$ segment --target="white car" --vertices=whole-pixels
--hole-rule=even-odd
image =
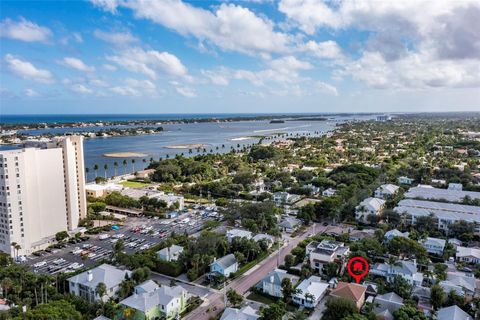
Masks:
[[[60,258],[55,260],[52,262],[56,265],[59,265],[65,262],[66,261],[62,258]]]
[[[88,255],[88,259],[89,257],[90,259],[96,257],[97,255],[96,254],[92,252],[93,253],[89,253]]]
[[[81,268],[83,268],[84,264],[75,263],[73,264],[69,267],[73,270],[77,270]]]
[[[105,240],[111,237],[109,236],[111,235],[105,234],[103,234],[99,236],[100,241],[101,240]]]
[[[40,261],[42,262],[38,262],[33,265],[35,269],[36,268],[39,268],[46,265],[47,264],[46,261]]]

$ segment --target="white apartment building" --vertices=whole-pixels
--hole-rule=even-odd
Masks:
[[[40,148],[30,148],[0,151],[0,251],[12,254],[26,255],[46,247],[51,239],[57,232],[76,229],[80,219],[86,217],[86,204],[83,156],[83,137],[72,136],[39,145]],[[17,251],[12,247],[11,243],[17,243],[22,248]]]

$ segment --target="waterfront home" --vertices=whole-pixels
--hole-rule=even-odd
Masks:
[[[69,284],[69,292],[74,295],[81,297],[92,303],[101,300],[106,301],[110,298],[114,298],[121,282],[125,279],[126,276],[131,276],[131,271],[127,270],[122,270],[107,264],[102,264],[102,265],[69,278],[66,280]],[[101,297],[97,294],[96,290],[98,283],[104,283],[106,287],[106,291],[105,296]]]
[[[321,274],[323,273],[323,269],[324,265],[334,262],[338,263],[340,266],[340,268],[343,268],[346,260],[350,252],[349,247],[345,246],[343,242],[341,242],[330,240],[322,240],[320,243],[315,241],[309,243],[306,248],[306,255],[308,258],[310,263],[310,267]]]
[[[213,263],[210,266],[210,272],[213,274],[217,274],[225,277],[229,277],[232,273],[235,273],[238,269],[238,263],[234,255],[235,254],[229,254],[219,259],[215,259]]]
[[[475,264],[480,264],[480,248],[471,248],[467,247],[457,246],[456,250],[456,257],[457,261]]]
[[[135,313],[131,319],[142,319],[149,320],[158,319],[163,317],[167,319],[174,319],[186,309],[187,303],[187,291],[180,286],[175,286],[171,287],[167,286],[151,286],[142,286],[145,287],[151,287],[146,291],[136,289],[134,294],[119,302],[119,304],[127,308],[131,308],[135,310]]]
[[[249,306],[246,306],[240,309],[227,307],[220,318],[220,320],[256,320],[260,317],[257,313],[253,308]]]
[[[390,292],[382,295],[376,295],[374,302],[374,307],[373,311],[377,318],[388,320],[386,319],[393,319],[393,313],[397,310],[404,306],[403,299],[394,292]]]
[[[280,229],[285,232],[290,233],[294,232],[297,228],[298,227],[300,226],[301,222],[300,220],[292,217],[287,217],[289,216],[282,218],[282,220],[279,224]]]
[[[282,287],[281,287],[283,279],[289,279],[294,287],[297,283],[300,277],[288,274],[287,271],[280,269],[275,269],[267,274],[260,282],[260,287],[263,293],[267,294],[274,297],[283,298]]]
[[[226,235],[228,242],[232,242],[234,238],[240,238],[251,239],[252,237],[252,232],[246,230],[240,229],[232,229],[227,231]]]
[[[339,282],[336,288],[331,291],[330,296],[334,298],[341,298],[346,299],[351,301],[355,304],[358,309],[361,309],[365,301],[365,297],[366,289],[363,285],[343,282]]]
[[[373,215],[379,217],[383,211],[385,204],[385,200],[377,198],[370,197],[363,200],[355,209],[355,214],[356,220],[365,223],[369,223],[368,216]]]
[[[403,278],[412,285],[419,286],[423,283],[423,274],[417,271],[417,265],[416,260],[410,261],[405,260],[401,260],[392,265],[385,263],[378,263],[374,265],[370,268],[370,274],[380,276],[385,278],[389,282],[393,282],[395,277],[399,276]]]
[[[399,177],[398,180],[399,184],[411,185],[414,181],[414,179],[408,177],[402,176],[403,177]]]
[[[428,238],[419,241],[420,244],[425,248],[428,253],[430,253],[438,255],[443,255],[443,252],[445,248],[446,242],[446,240],[437,238],[430,237],[426,237]]]
[[[409,234],[409,232],[403,232],[403,233],[397,229],[392,229],[394,230],[390,230],[385,233],[384,237],[386,241],[387,242],[391,241],[394,237],[401,237],[408,238]]]
[[[391,184],[384,184],[375,190],[374,197],[377,198],[383,199],[385,200],[394,197],[397,192],[398,192],[399,188],[398,186]]]
[[[156,252],[158,259],[164,261],[169,261],[167,262],[173,261],[177,261],[180,255],[183,251],[183,247],[176,245],[172,245],[172,246],[164,248]]]
[[[338,190],[331,188],[329,188],[327,189],[322,192],[322,196],[327,197],[331,197],[335,195],[337,191]]]
[[[293,296],[293,301],[294,303],[307,308],[315,308],[322,298],[326,295],[329,284],[325,282],[323,282],[321,278],[317,276],[311,276],[307,279],[305,279],[297,286],[297,292]]]
[[[474,318],[457,306],[453,304],[453,306],[442,308],[437,311],[437,315],[436,319],[439,320],[474,320]]]

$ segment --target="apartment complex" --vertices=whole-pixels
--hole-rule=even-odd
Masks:
[[[57,139],[24,149],[0,151],[0,251],[15,254],[24,255],[45,248],[49,241],[57,232],[76,229],[80,219],[86,217],[87,210],[86,205],[83,152],[83,137],[72,136],[61,139]],[[22,248],[17,251],[12,247],[11,243],[17,243]]]

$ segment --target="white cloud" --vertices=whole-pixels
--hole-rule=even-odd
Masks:
[[[10,54],[6,54],[4,58],[8,69],[13,73],[25,79],[43,83],[51,83],[55,81],[50,71],[44,69],[40,69],[36,68],[33,64],[28,61],[22,60]]]
[[[201,42],[205,41],[224,50],[241,52],[251,54],[265,52],[286,52],[290,41],[289,36],[283,33],[275,31],[274,23],[266,18],[258,17],[255,13],[248,9],[237,5],[224,3],[216,7],[213,12],[178,0],[151,1],[147,0],[133,0],[120,3],[133,10],[137,18],[145,18],[176,31],[185,36],[193,36]]]
[[[150,96],[154,96],[158,95],[157,88],[155,84],[149,80],[141,80],[129,78],[124,81],[123,85],[111,87],[110,90],[112,92],[124,96],[141,96],[145,95]]]
[[[118,1],[116,0],[90,0],[90,1],[93,5],[111,13],[115,14],[117,11]]]
[[[338,92],[336,87],[327,83],[319,81],[319,82],[316,83],[316,86],[319,91],[323,93],[332,94],[330,95],[338,96]]]
[[[105,64],[101,67],[104,67],[102,68],[108,71],[113,71],[111,72],[118,70],[116,69],[118,68],[113,65],[109,64]]]
[[[201,73],[210,80],[212,84],[223,86],[227,86],[229,83],[228,74],[227,76],[228,71],[224,68],[223,67],[219,69],[221,70],[216,71],[206,70],[202,70]]]
[[[95,72],[95,67],[86,65],[83,61],[77,58],[71,57],[66,57],[58,63],[62,64],[67,67],[78,70],[78,71],[87,72]]]
[[[24,92],[25,96],[30,97],[37,97],[41,95],[36,91],[30,88],[28,88],[24,90]]]
[[[192,98],[197,96],[194,89],[187,87],[176,87],[176,91],[183,96],[184,96],[188,98]]]
[[[70,85],[70,89],[74,92],[80,94],[85,95],[93,93],[93,90],[92,90],[84,85],[82,84],[75,84],[71,86]]]
[[[139,40],[135,37],[129,32],[128,31],[124,32],[110,32],[102,31],[98,29],[94,31],[94,36],[98,38],[99,39],[114,45],[119,46],[127,45],[137,41]]]
[[[107,57],[107,60],[114,62],[126,69],[132,72],[139,73],[146,75],[152,79],[157,79],[158,76],[157,71],[171,76],[184,77],[188,77],[187,69],[176,56],[167,52],[161,52],[153,50],[148,50],[146,51],[140,48],[136,47],[134,48],[127,49],[116,55]]]
[[[21,17],[18,21],[14,21],[8,18],[0,22],[0,37],[2,37],[28,42],[47,42],[53,33],[48,28],[40,26],[36,24]]]
[[[319,58],[336,59],[342,59],[343,57],[342,50],[336,42],[331,40],[322,42],[316,42],[311,40],[302,46],[301,50],[308,52]]]

